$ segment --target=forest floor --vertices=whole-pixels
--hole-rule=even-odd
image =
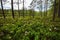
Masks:
[[[26,17],[22,18],[24,17],[17,18],[17,17],[13,19],[12,17],[7,17],[6,19],[0,18],[0,39],[3,40],[49,40],[47,39],[52,40],[60,40],[60,22],[54,21],[52,21],[52,18],[46,17],[33,17],[35,18],[31,17]]]

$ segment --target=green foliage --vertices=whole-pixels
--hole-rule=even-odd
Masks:
[[[0,26],[0,40],[60,40],[60,29],[59,29],[60,27],[56,27],[52,24],[51,23],[48,23],[46,24],[46,23],[44,23],[44,20],[42,21],[42,19],[40,18],[29,19],[28,17],[27,18],[24,18],[25,19],[21,18],[17,20],[16,18],[15,20],[11,18],[11,19],[8,19],[9,20],[6,19],[1,21],[6,21],[5,24],[3,24],[2,26]],[[6,20],[7,20],[7,21]]]

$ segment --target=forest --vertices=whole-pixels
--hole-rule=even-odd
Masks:
[[[0,40],[60,40],[60,0],[0,0]]]

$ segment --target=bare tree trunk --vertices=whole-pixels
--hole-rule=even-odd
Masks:
[[[32,16],[34,19],[34,9],[32,9]]]
[[[53,19],[54,22],[55,18],[55,14],[57,13],[56,10],[57,12],[56,8],[57,10],[56,5],[56,0],[54,2],[54,8]]]
[[[26,7],[26,16],[28,16],[27,13],[28,15],[27,11],[28,11]]]
[[[39,16],[41,16],[41,4],[39,8],[39,14],[40,12]]]
[[[45,12],[45,4],[44,7],[44,17],[46,15]]]
[[[44,4],[45,8],[44,7],[45,10],[45,16],[47,16],[47,12],[48,4],[48,0],[45,0],[45,6]]]
[[[42,3],[39,8],[40,14],[41,18],[42,16]]]
[[[47,12],[48,4],[48,0],[46,0],[46,15],[47,17]]]
[[[30,18],[31,18],[32,10],[30,8],[29,13]]]
[[[12,10],[12,16],[14,19],[14,15],[13,6],[13,0],[11,0],[11,4]]]
[[[34,19],[34,5],[33,6],[32,9],[32,15]],[[34,0],[33,0],[33,5],[34,3]]]
[[[47,4],[46,6],[46,11],[45,12],[47,17]]]
[[[42,0],[41,1],[41,18],[42,16]]]
[[[58,13],[58,17],[60,17],[60,0],[59,1],[59,8]]]
[[[24,16],[24,0],[23,1],[23,18]]]
[[[19,5],[19,0],[18,1],[18,10],[19,16],[20,18],[20,14]]]
[[[2,0],[1,1],[2,13],[5,20],[5,13],[4,15],[3,5]]]

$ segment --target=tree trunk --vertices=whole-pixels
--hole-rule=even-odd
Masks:
[[[59,5],[58,16],[60,19],[60,0],[59,1]]]
[[[48,4],[48,0],[46,0],[46,15],[47,17],[47,12]]]
[[[45,6],[44,4],[45,9],[44,7],[45,13],[44,17],[45,16],[47,16],[47,12],[48,4],[48,0],[45,0]]]
[[[45,2],[43,6],[44,10],[44,18],[45,16]]]
[[[20,18],[20,14],[19,5],[19,0],[18,1],[18,10],[19,16]]]
[[[46,5],[46,17],[47,15],[47,3]]]
[[[11,0],[11,4],[12,10],[12,16],[14,19],[14,15],[13,6],[13,0]]]
[[[5,20],[5,13],[4,15],[3,5],[2,0],[1,1],[2,13]]]
[[[57,12],[56,8],[57,10],[56,5],[56,0],[54,2],[54,8],[53,19],[54,22],[55,18],[55,14],[57,13],[56,10]]]
[[[41,1],[41,18],[42,16],[42,0]]]
[[[24,0],[23,1],[23,18],[24,16]]]
[[[32,11],[33,10],[29,10],[29,15],[31,18]]]
[[[34,19],[34,5],[33,6],[32,9],[32,15]],[[33,0],[33,5],[34,3],[34,0]]]
[[[34,19],[34,9],[32,9],[32,15]]]

